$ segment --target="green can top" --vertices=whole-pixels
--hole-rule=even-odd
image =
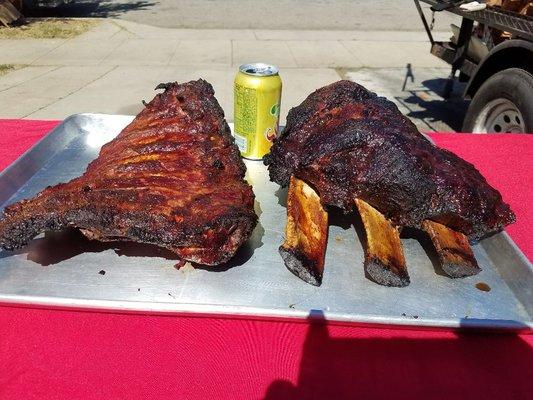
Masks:
[[[278,67],[264,63],[250,63],[248,64],[244,64],[239,67],[239,71],[245,74],[255,76],[271,76],[278,75],[279,70]]]

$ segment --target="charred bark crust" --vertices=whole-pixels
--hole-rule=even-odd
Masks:
[[[271,180],[283,186],[288,185],[291,174],[307,182],[317,189],[323,205],[340,207],[346,212],[353,211],[353,199],[360,198],[381,212],[396,225],[419,228],[425,219],[436,221],[468,236],[472,242],[498,231],[515,220],[515,216],[498,191],[491,187],[473,165],[446,150],[433,146],[397,108],[393,103],[350,81],[340,81],[315,91],[300,105],[290,110],[284,134],[276,140],[264,162],[268,167]]]
[[[187,260],[208,265],[218,265],[230,259],[251,234],[257,222],[252,189],[244,180],[245,168],[224,117],[224,113],[215,98],[212,86],[204,80],[197,80],[182,84],[170,83],[159,85],[165,91],[157,95],[135,119],[112,141],[103,146],[97,159],[90,163],[85,173],[80,177],[44,190],[35,197],[8,206],[0,217],[0,247],[10,250],[22,247],[42,231],[78,227],[97,240],[107,241],[124,239],[153,244],[168,248]]]

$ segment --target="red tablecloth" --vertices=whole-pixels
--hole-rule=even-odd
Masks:
[[[348,326],[220,318],[128,315],[0,307],[0,399],[157,398],[216,399],[319,399],[324,398],[398,399],[441,398],[528,399],[533,394],[533,336],[491,335],[484,334],[377,329]],[[529,258],[533,260],[533,245],[527,230],[533,220],[533,214],[528,207],[533,201],[533,136],[506,135],[484,136],[449,134],[433,134],[434,141],[475,164],[493,185],[498,188],[517,214],[518,221],[507,230]],[[58,122],[0,120],[0,169],[4,168]]]

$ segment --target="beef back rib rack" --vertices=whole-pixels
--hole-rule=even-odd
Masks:
[[[167,248],[184,260],[206,265],[217,265],[228,261],[248,238],[256,224],[257,217],[254,211],[254,193],[244,179],[245,168],[224,117],[223,111],[216,100],[212,86],[202,79],[181,84],[173,83],[161,84],[155,89],[163,89],[115,139],[103,146],[97,159],[91,162],[83,175],[68,182],[47,188],[33,198],[9,205],[0,216],[0,247],[10,250],[22,247],[40,232],[77,226],[87,237],[103,241],[127,240],[152,244]]]
[[[350,81],[340,81],[313,92],[301,105],[290,110],[283,135],[276,140],[265,162],[269,169],[270,179],[283,186],[288,186],[286,239],[279,249],[287,268],[308,283],[320,285],[322,281],[328,229],[328,209],[334,207],[342,209],[344,213],[359,212],[366,234],[364,267],[368,276],[377,283],[389,286],[407,286],[410,280],[400,239],[400,232],[403,227],[417,228],[426,232],[432,241],[444,272],[452,278],[474,275],[480,271],[469,243],[497,232],[515,220],[515,216],[498,191],[491,187],[473,165],[450,152],[436,147],[426,139],[393,103]]]

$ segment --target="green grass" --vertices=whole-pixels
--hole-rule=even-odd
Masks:
[[[42,39],[47,39],[58,38],[62,39],[75,37],[87,31],[95,26],[100,22],[96,19],[83,19],[61,18],[40,18],[38,19],[27,19],[27,24],[15,27],[0,27],[0,39],[27,39],[31,38]]]

